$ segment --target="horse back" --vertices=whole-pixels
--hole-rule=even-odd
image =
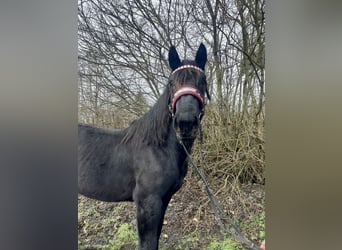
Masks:
[[[120,130],[115,130],[103,129],[85,125],[78,125],[78,132],[79,141],[78,150],[78,183],[79,193],[94,199],[106,201],[128,201],[132,200],[132,193],[135,186],[134,172],[130,155],[129,148],[127,146],[120,143],[124,135],[124,131]]]

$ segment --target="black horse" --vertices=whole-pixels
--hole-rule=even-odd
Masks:
[[[158,249],[158,244],[165,212],[172,195],[179,190],[187,172],[186,153],[180,142],[190,151],[196,136],[203,112],[205,103],[204,98],[205,92],[209,98],[204,70],[207,59],[206,47],[201,43],[196,54],[195,60],[185,60],[181,61],[175,47],[171,47],[169,51],[169,64],[172,70],[168,84],[163,93],[152,108],[143,116],[131,124],[128,128],[121,130],[102,129],[84,125],[79,125],[79,148],[78,181],[79,193],[94,199],[111,202],[126,201],[135,201],[137,209],[137,223],[139,238],[139,250],[151,250]]]

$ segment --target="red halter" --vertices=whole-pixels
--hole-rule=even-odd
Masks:
[[[178,71],[182,69],[189,68],[195,69],[203,73],[204,71],[200,68],[194,65],[188,64],[186,65],[184,65],[179,67],[174,70],[171,74],[173,74]]]
[[[183,96],[186,95],[190,95],[194,96],[199,102],[202,110],[204,107],[204,98],[198,89],[193,86],[188,84],[184,84],[174,93],[171,104],[171,112],[174,116],[175,113],[175,109],[177,101]]]

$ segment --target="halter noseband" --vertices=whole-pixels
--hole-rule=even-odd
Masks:
[[[170,111],[173,117],[174,115],[177,101],[183,96],[186,95],[191,95],[196,98],[199,101],[201,108],[202,111],[205,105],[204,98],[200,91],[195,87],[193,85],[187,84],[182,84],[176,91],[173,95],[170,105]],[[201,73],[205,72],[202,69],[196,66],[192,65],[184,65],[175,69],[171,74],[173,74],[178,71],[183,69],[190,68],[200,71]]]

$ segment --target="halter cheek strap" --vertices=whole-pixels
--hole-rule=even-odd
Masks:
[[[204,99],[199,90],[193,86],[188,84],[184,84],[176,91],[172,99],[171,106],[171,112],[174,116],[176,109],[175,111],[177,101],[183,96],[186,95],[191,95],[197,99],[202,109],[204,108]]]

